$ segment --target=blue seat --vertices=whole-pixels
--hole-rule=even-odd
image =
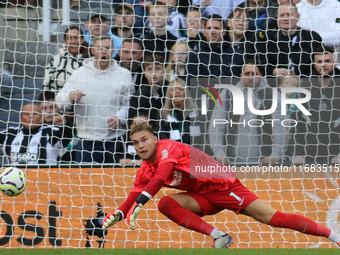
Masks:
[[[20,119],[20,111],[23,105],[32,103],[36,101],[38,97],[42,90],[42,79],[37,80],[13,80],[13,87],[10,92],[5,94],[1,96],[0,101],[0,130],[4,130],[11,126],[18,126]]]

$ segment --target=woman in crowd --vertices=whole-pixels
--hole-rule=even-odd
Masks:
[[[249,18],[250,17],[249,12],[241,8],[237,8],[229,15],[228,22],[228,30],[224,37],[224,39],[232,44],[234,48],[242,52],[244,57],[244,61],[249,58],[253,58],[254,62],[256,57],[255,50],[255,41],[256,37],[254,32],[248,30]]]
[[[43,84],[43,89],[46,90],[57,92],[62,88],[64,84],[75,70],[82,66],[82,63],[84,59],[89,57],[88,44],[84,41],[83,32],[78,26],[71,26],[65,31],[64,38],[65,43],[61,49],[60,47],[59,53],[51,59],[45,70],[45,76]]]
[[[171,140],[180,141],[186,144],[190,144],[190,119],[195,118],[197,114],[196,112],[197,108],[194,102],[190,97],[190,93],[188,88],[183,80],[179,78],[177,78],[170,83],[166,95],[165,104],[162,110],[162,116],[164,120],[162,123],[162,131],[168,132]]]
[[[187,43],[183,41],[179,41],[172,47],[169,56],[169,63],[166,68],[166,80],[170,82],[174,80],[179,77],[185,81],[187,72],[186,68],[187,60],[188,55],[191,50]]]

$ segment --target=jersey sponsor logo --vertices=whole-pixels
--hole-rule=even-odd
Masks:
[[[173,181],[168,185],[170,186],[179,186],[183,176],[182,173],[182,172],[175,170],[174,173],[174,177]]]
[[[233,197],[241,203],[237,204],[240,206],[243,204],[244,198],[241,199],[240,197],[235,194],[236,193],[231,192],[229,195]]]
[[[162,159],[164,159],[168,158],[168,152],[165,148],[163,151],[162,149]]]
[[[36,161],[38,157],[37,158],[37,153],[29,153],[31,152],[25,153],[20,153],[12,152],[10,157],[12,162],[24,163],[30,161]]]

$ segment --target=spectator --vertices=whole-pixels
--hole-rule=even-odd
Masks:
[[[58,105],[62,110],[74,103],[74,107],[76,118],[76,127],[78,136],[81,140],[76,155],[76,162],[83,162],[112,163],[115,150],[115,143],[117,138],[124,135],[125,131],[122,129],[126,122],[128,110],[128,104],[130,97],[134,91],[134,86],[131,79],[131,72],[121,67],[111,58],[113,51],[113,46],[111,38],[105,35],[96,39],[91,50],[94,57],[84,61],[84,66],[75,71],[57,96],[56,101]]]
[[[261,64],[266,65],[266,70],[265,75],[281,76],[285,76],[292,74],[304,76],[308,76],[312,74],[312,55],[316,48],[322,46],[322,40],[319,34],[313,31],[303,29],[297,26],[297,24],[299,17],[296,7],[290,4],[280,5],[278,12],[278,21],[279,31],[277,32],[269,31],[265,33],[260,32],[258,37],[259,41],[257,46],[259,57]]]
[[[231,42],[235,50],[239,50],[241,52],[245,55],[244,59],[251,58],[255,60],[256,56],[255,45],[255,33],[248,30],[249,18],[250,17],[249,12],[238,7],[236,7],[229,16],[228,21],[228,30],[224,38],[227,41]]]
[[[162,112],[162,116],[164,120],[162,123],[163,125],[162,130],[169,133],[171,140],[179,141],[186,144],[190,144],[190,130],[191,118],[195,118],[197,115],[197,107],[194,102],[190,97],[190,92],[183,79],[177,78],[170,83],[166,95],[165,103]]]
[[[2,68],[0,68],[0,96],[1,98],[2,94],[10,94],[12,90],[13,84],[12,78],[12,74],[7,70]]]
[[[154,5],[150,5],[149,9],[150,15],[149,21],[153,27],[152,31],[146,35],[143,40],[144,45],[145,55],[148,56],[152,54],[156,54],[161,56],[165,59],[165,63],[167,63],[168,52],[172,47],[175,43],[178,38],[174,36],[167,30],[166,25],[169,19],[167,6],[162,3],[157,3]]]
[[[223,0],[192,0],[193,5],[198,6],[201,12],[204,17],[208,17],[214,14],[216,14],[222,17],[223,19],[224,20],[228,20],[227,19],[234,8],[243,2],[245,1],[243,0],[231,0],[227,1]]]
[[[116,7],[115,12],[116,13],[115,20],[115,24],[117,25],[112,28],[112,33],[118,37],[123,39],[130,38],[136,38],[140,37],[140,33],[136,27],[135,29],[135,23],[137,19],[135,15],[134,9],[132,5],[127,3],[123,3]]]
[[[263,32],[269,30],[276,30],[277,26],[277,10],[278,6],[276,0],[247,0],[239,5],[238,8],[244,9],[248,11],[250,15],[249,24],[248,26],[250,30],[256,33]]]
[[[213,112],[209,127],[210,145],[218,162],[224,164],[228,164],[234,162],[258,163],[259,161],[264,164],[274,163],[280,161],[284,154],[286,143],[285,130],[281,124],[273,126],[271,122],[265,119],[277,119],[278,123],[282,122],[281,110],[277,109],[273,114],[264,116],[254,114],[249,111],[245,110],[244,115],[233,115],[232,109],[233,101],[232,96],[228,89],[223,89],[220,94],[222,105],[217,104]],[[249,59],[243,67],[241,75],[241,80],[235,85],[244,91],[245,105],[248,105],[247,88],[254,88],[252,105],[261,110],[266,110],[271,108],[272,104],[272,89],[268,89],[268,83],[260,71],[259,67],[255,65],[253,61]],[[248,123],[249,120],[263,121],[264,125],[256,127],[240,123]],[[228,120],[228,124],[213,124],[216,119]],[[234,123],[239,123],[239,125],[230,125],[231,120]]]
[[[297,126],[291,129],[292,137],[289,148],[287,151],[292,158],[293,163],[320,163],[335,164],[340,162],[340,151],[339,147],[340,143],[340,128],[339,124],[340,114],[340,89],[339,85],[340,71],[336,66],[336,63],[333,55],[334,53],[333,49],[329,47],[318,47],[314,53],[314,68],[315,70],[313,78],[304,82],[301,86],[310,89],[311,97],[309,102],[305,104],[306,109],[312,114],[308,116],[299,111],[295,112],[293,116],[298,122]]]
[[[185,31],[186,25],[185,16],[181,13],[178,10],[178,1],[176,0],[157,0],[158,4],[160,2],[164,4],[168,7],[168,10],[170,18],[167,24],[167,30],[173,35],[178,38],[185,38]]]
[[[115,8],[115,13],[117,8],[117,7],[122,4],[125,3],[129,4],[133,6],[136,19],[135,26],[138,30],[142,30],[144,27],[145,19],[146,21],[148,16],[147,12],[147,8],[146,10],[145,5],[146,4],[150,1],[141,2],[140,0],[116,0],[112,2]]]
[[[300,87],[300,80],[298,76],[294,75],[292,75],[288,76],[280,77],[280,79],[278,79],[279,83],[279,88],[277,97],[280,101],[282,95],[281,92],[282,92],[282,88],[288,88],[288,87],[292,88],[296,87]],[[291,105],[287,105],[285,117],[285,125],[290,127],[294,125],[295,124],[294,119],[295,118],[296,118],[294,114],[298,109],[296,105],[294,104],[289,104]],[[287,92],[285,97],[295,99],[298,97],[298,93],[291,92]],[[292,137],[289,131],[287,130],[285,141],[290,141],[291,137]],[[289,161],[288,157],[284,157],[283,161],[285,162]]]
[[[292,76],[287,76],[281,77],[279,85],[279,89],[281,92],[281,88],[286,87],[299,87],[300,85],[300,81],[299,77],[295,75],[290,75]],[[295,94],[290,94],[288,93],[289,98],[295,98],[294,95]]]
[[[118,162],[124,165],[141,165],[143,161],[138,155],[134,147],[130,138],[129,133],[127,135],[123,137],[122,142],[117,144],[117,152],[115,155],[115,162]],[[147,125],[148,121],[148,116],[146,115],[140,114],[142,115],[135,116],[133,117],[130,125],[129,126],[131,131],[136,125],[146,123]]]
[[[123,41],[122,47],[119,52],[120,61],[120,65],[130,71],[132,75],[132,79],[135,86],[135,91],[138,91],[142,85],[146,85],[148,83],[147,80],[143,74],[143,71],[141,65],[141,60],[143,56],[142,42],[138,39],[134,39],[128,38]]]
[[[187,30],[186,31],[187,41],[189,45],[189,47],[195,51],[198,51],[198,48],[199,44],[203,37],[203,35],[200,31],[202,26],[201,21],[202,21],[200,12],[196,10],[195,10],[188,12],[186,18],[186,26]]]
[[[43,164],[56,165],[57,161],[58,151],[61,147],[61,142],[60,142],[62,135],[60,128],[56,127],[42,125],[41,112],[39,106],[32,104],[27,104],[22,107],[21,112],[21,119],[22,127],[9,127],[7,130],[0,132],[0,144],[5,155],[6,164],[15,165],[19,164],[32,165]]]
[[[171,49],[171,51],[169,55],[169,64],[167,65],[166,72],[166,76],[167,76],[166,80],[170,82],[174,80],[178,77],[182,78],[185,82],[186,80],[186,76],[187,72],[186,70],[188,55],[191,50],[186,42],[182,41],[180,41],[174,45]]]
[[[65,117],[61,115],[61,111],[55,103],[55,96],[54,92],[49,91],[45,91],[39,95],[38,99],[40,107],[40,110],[42,114],[42,120],[44,124],[51,125],[63,125],[67,122]]]
[[[204,35],[206,40],[202,40],[199,47],[200,51],[192,52],[189,54],[188,65],[188,73],[193,76],[203,76],[226,77],[237,76],[240,74],[243,61],[242,53],[238,50],[234,51],[233,47],[228,42],[222,42],[226,32],[223,25],[223,21],[220,16],[215,14],[208,18],[205,24],[204,31]]]
[[[313,30],[320,35],[325,46],[333,47],[335,49],[335,53],[339,51],[340,37],[340,4],[338,1],[330,0],[304,0],[297,4],[296,6],[300,15],[299,23],[298,21],[297,25],[304,29]]]
[[[160,114],[160,110],[162,109],[164,105],[166,92],[168,83],[165,78],[164,58],[160,56],[155,54],[156,55],[151,55],[146,58],[143,64],[144,73],[148,81],[148,85],[142,86],[140,90],[135,93],[130,100],[129,119],[131,119],[135,116],[139,116],[142,112],[147,115],[151,125],[154,127],[157,132],[159,132],[161,126],[160,124],[162,119]],[[164,138],[163,136],[160,138]]]
[[[64,37],[65,44],[59,49],[59,53],[51,59],[46,67],[45,71],[45,75],[43,83],[43,90],[46,90],[58,92],[62,88],[64,84],[75,70],[82,66],[83,59],[89,57],[88,50],[88,44],[84,40],[83,31],[77,26],[72,26],[67,28],[65,32]]]
[[[285,87],[300,87],[300,80],[298,76],[294,75],[289,75],[291,76],[286,76],[279,79],[279,90],[281,93],[281,89]],[[290,117],[290,115],[298,109],[296,105],[292,105],[290,106],[289,107],[288,105],[286,117]],[[298,97],[298,93],[287,93],[288,98],[293,98],[293,99]],[[281,98],[281,96],[279,93],[278,98]]]
[[[61,111],[58,107],[55,102],[55,96],[54,92],[48,91],[44,91],[39,95],[38,99],[40,107],[40,110],[42,114],[42,123],[48,125],[53,126],[57,126],[61,131],[62,135],[61,140],[63,147],[63,149],[58,153],[59,159],[58,161],[69,162],[75,159],[75,151],[71,151],[73,144],[77,141],[72,137],[74,137],[73,122],[63,116]]]
[[[109,29],[109,25],[107,21],[108,20],[106,15],[102,13],[101,14],[101,10],[97,8],[90,12],[89,18],[86,24],[86,29],[84,33],[85,37],[85,41],[90,45],[92,45],[95,39],[95,38],[99,37],[103,35],[107,35],[111,37],[113,44],[114,48],[114,52],[112,56],[113,57],[117,56],[122,42],[124,40],[116,35],[112,34],[111,29]]]

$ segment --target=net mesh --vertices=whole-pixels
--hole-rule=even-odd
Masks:
[[[0,209],[0,245],[7,248],[204,248],[211,248],[211,238],[179,227],[157,211],[157,204],[160,198],[176,191],[164,188],[143,209],[138,219],[136,231],[130,231],[124,221],[104,232],[100,229],[103,213],[110,213],[124,202],[130,191],[139,163],[127,136],[134,117],[146,118],[153,126],[159,139],[165,138],[189,143],[216,158],[221,157],[235,165],[242,183],[277,210],[303,215],[334,230],[339,231],[339,144],[339,94],[337,85],[329,85],[329,90],[320,90],[319,79],[312,76],[317,71],[313,64],[315,50],[323,45],[332,47],[330,53],[336,58],[339,41],[338,13],[340,9],[337,3],[332,3],[332,8],[325,7],[311,27],[307,13],[314,13],[304,2],[297,5],[300,15],[299,26],[308,29],[285,37],[279,34],[276,26],[287,25],[276,21],[277,4],[271,1],[256,14],[253,6],[236,1],[220,1],[222,6],[215,6],[206,0],[207,7],[200,1],[178,1],[178,7],[171,7],[171,1],[161,1],[168,4],[169,20],[162,4],[149,10],[137,1],[129,1],[123,7],[119,1],[0,1],[0,42],[1,74],[0,115],[1,163],[3,167],[17,163],[27,176],[27,190],[18,197],[1,196]],[[240,85],[238,78],[246,59],[254,60],[260,69],[253,68],[246,76],[260,76],[260,86],[277,87],[287,82],[291,86],[294,81],[280,80],[275,76],[275,72],[299,81],[297,85],[311,92],[311,99],[303,106],[313,114],[309,118],[301,113],[301,109],[288,104],[286,116],[280,116],[280,99],[275,114],[281,120],[270,130],[270,122],[255,129],[249,125],[249,120],[255,122],[264,120],[245,107],[245,117],[234,119],[226,105],[232,107],[231,95],[215,84]],[[329,248],[334,246],[323,238],[308,236],[291,230],[274,228],[257,222],[247,217],[225,210],[215,215],[203,217],[207,222],[221,230],[226,231],[233,237],[237,248]],[[39,152],[34,151],[32,143],[36,138],[22,139],[17,150],[18,127],[22,122],[22,106],[41,102],[40,94],[48,90],[57,95],[69,79],[74,83],[66,93],[91,87],[79,102],[73,105],[62,98],[56,99],[64,115],[58,115],[62,125],[44,129]],[[107,34],[113,38],[114,50],[110,52],[118,64],[133,71],[131,79],[136,86],[127,86],[126,78],[131,76],[123,69],[113,75],[105,74],[100,78],[91,78],[90,71],[76,73],[80,66],[86,65],[86,55],[106,54],[105,44],[91,49],[85,42],[75,56],[69,55],[72,49],[64,41],[78,45],[84,39],[91,45],[96,38],[89,35],[88,19],[101,31],[108,28]],[[268,136],[277,153],[277,167],[297,165],[297,171],[286,173],[281,168],[272,175],[262,171],[261,165],[267,166],[262,157],[271,158],[258,148],[267,146]],[[273,101],[254,91],[257,97],[254,106],[257,110],[269,109]],[[112,112],[120,117],[117,132],[108,131],[107,122],[111,123]],[[211,127],[219,117],[218,111],[224,112],[223,129]],[[65,31],[70,28],[83,30],[84,38],[72,33],[65,37]],[[294,20],[295,7],[289,6],[284,18]],[[184,109],[178,109],[174,97],[185,97]],[[118,36],[121,32],[134,39],[128,45]],[[226,20],[223,28],[217,16],[210,20],[206,17],[212,14],[219,15]],[[205,41],[222,39],[226,41],[218,47]],[[177,81],[177,88],[171,81],[181,77],[185,86]],[[49,111],[46,103],[43,117],[48,119]],[[294,128],[288,128],[294,119],[299,124]],[[162,20],[168,25],[166,30],[159,27]],[[51,102],[48,94],[43,94],[43,101]],[[257,173],[245,166],[256,165]],[[104,157],[96,155],[97,151],[105,151]],[[230,125],[231,120],[238,123],[234,129]],[[244,36],[240,42],[236,40],[240,33]],[[242,11],[231,13],[236,6]],[[301,94],[286,95],[293,99]],[[249,81],[251,85],[257,81],[251,77]],[[149,85],[162,84],[161,89]],[[84,121],[83,115],[94,117]],[[138,44],[145,50],[141,53],[138,49]],[[111,84],[116,84],[116,88],[110,89]],[[46,137],[53,138],[47,144]],[[215,143],[210,142],[215,134]]]

